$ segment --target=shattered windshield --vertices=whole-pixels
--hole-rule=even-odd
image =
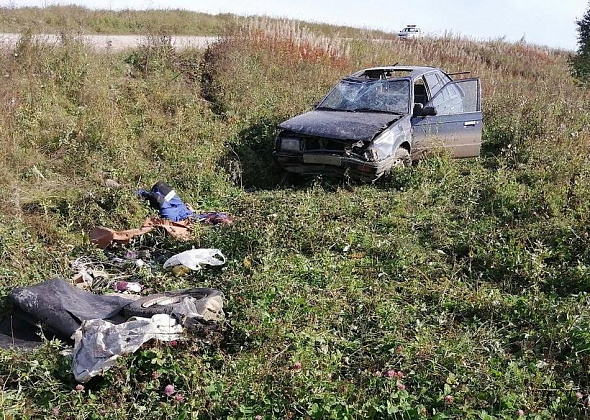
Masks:
[[[410,85],[408,80],[387,80],[383,79],[363,80],[359,80],[345,79],[340,82],[324,99],[319,105],[317,109],[323,109],[354,112],[379,112],[405,114],[409,113]]]

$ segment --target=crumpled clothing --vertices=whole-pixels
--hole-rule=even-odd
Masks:
[[[216,225],[220,224],[224,225],[233,224],[233,217],[229,213],[223,212],[208,212],[202,213],[197,215],[196,217],[199,222],[210,225]]]
[[[72,368],[75,379],[79,382],[86,382],[115,365],[118,358],[123,355],[132,353],[139,349],[144,343],[152,339],[164,341],[170,341],[180,339],[183,333],[183,327],[177,323],[176,319],[166,314],[158,314],[149,318],[131,318],[126,322],[116,325],[104,320],[97,319],[84,321],[79,329],[73,335],[75,342],[73,354]]]
[[[169,220],[158,218],[147,218],[141,227],[137,229],[132,229],[120,231],[115,231],[105,227],[96,227],[90,233],[90,239],[91,243],[96,244],[100,249],[105,249],[113,243],[120,244],[124,244],[129,243],[132,238],[149,232],[158,227],[165,229],[167,233],[180,240],[189,240],[191,231],[192,221],[188,219],[176,222]]]
[[[180,221],[194,217],[194,213],[188,204],[186,204],[168,184],[160,181],[155,184],[149,192],[144,189],[137,190],[138,195],[149,200],[151,206],[159,211],[161,217],[174,221]]]

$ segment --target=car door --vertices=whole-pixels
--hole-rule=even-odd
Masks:
[[[419,158],[430,151],[438,149],[449,150],[451,157],[471,157],[479,155],[481,146],[482,124],[481,101],[481,93],[480,82],[478,78],[456,80],[448,83],[438,91],[424,107],[425,112],[421,115],[414,115],[411,119],[413,137],[412,138],[413,158]]]

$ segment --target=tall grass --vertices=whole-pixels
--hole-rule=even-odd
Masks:
[[[91,10],[80,6],[70,5],[71,6],[22,7],[0,6],[0,31],[20,33],[28,29],[43,33],[106,34],[114,35],[129,34],[145,35],[150,34],[185,35],[205,36],[210,35],[222,35],[228,28],[242,25],[249,26],[254,22],[262,20],[281,27],[282,18],[270,18],[246,17],[225,13],[215,15],[176,9],[138,11],[134,10]],[[317,34],[329,37],[355,37],[360,34],[377,38],[394,38],[392,33],[379,30],[363,29],[334,25],[294,21],[298,25],[309,27]]]
[[[86,231],[99,224],[117,228],[136,227],[150,211],[135,196],[134,190],[164,179],[199,210],[231,210],[237,223],[217,229],[198,228],[187,245],[155,234],[130,248],[149,247],[156,257],[143,271],[129,273],[150,292],[197,285],[220,288],[226,295],[227,322],[222,330],[203,341],[187,340],[174,347],[153,342],[77,392],[59,342],[49,342],[31,354],[0,350],[1,407],[6,416],[73,418],[306,418],[583,418],[588,416],[590,327],[588,227],[589,122],[588,91],[578,89],[568,73],[567,54],[534,46],[469,40],[451,36],[404,41],[373,41],[365,32],[349,40],[331,39],[297,23],[257,19],[235,29],[206,51],[173,49],[167,36],[150,36],[144,45],[124,53],[95,53],[65,33],[60,45],[44,45],[25,35],[14,50],[2,50],[0,97],[0,186],[8,198],[0,203],[0,284],[3,296],[18,284],[31,284],[55,275],[71,277],[70,261],[83,254],[104,262],[109,256],[89,246]],[[287,184],[269,156],[277,122],[310,108],[339,78],[363,67],[397,63],[440,66],[451,72],[469,70],[483,81],[484,140],[482,157],[459,162],[436,156],[375,185],[358,185],[318,178]],[[160,268],[165,257],[193,246],[220,248],[229,257],[226,267],[178,278]],[[185,399],[177,402],[163,393],[165,385],[172,383]],[[122,190],[105,187],[107,177],[122,183]]]
[[[120,11],[106,10],[92,10],[79,6],[72,5],[68,6],[28,7],[21,8],[9,7],[0,7],[0,30],[4,32],[14,32],[19,33],[29,28],[40,33],[59,33],[63,32],[77,34],[158,34],[163,33],[179,35],[211,35],[220,34],[226,26],[234,21],[236,17],[230,14],[212,15],[182,10],[158,10],[146,11],[124,10]]]

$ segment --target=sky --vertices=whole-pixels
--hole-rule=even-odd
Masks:
[[[581,19],[590,6],[589,0],[409,0],[402,1],[388,0],[198,0],[0,0],[0,6],[9,7],[35,6],[40,7],[57,4],[75,4],[95,9],[183,9],[214,14],[227,13],[242,15],[259,15],[286,18],[396,32],[408,24],[416,24],[427,34],[438,35],[448,33],[480,40],[503,39],[510,41],[524,40],[528,43],[569,50],[577,50],[577,20]]]

